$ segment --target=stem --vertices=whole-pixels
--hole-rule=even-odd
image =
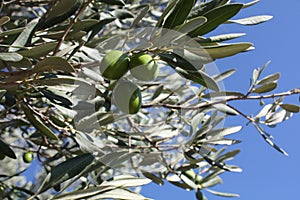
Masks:
[[[184,106],[180,105],[164,104],[160,103],[154,104],[145,104],[142,106],[143,108],[154,107],[163,107],[173,109],[193,109],[191,110],[199,109],[222,103],[223,104],[231,101],[244,100],[254,100],[267,99],[285,96],[289,96],[297,94],[300,94],[300,89],[293,89],[286,92],[279,93],[275,94],[264,95],[248,96],[234,97],[228,98],[225,100],[224,100],[205,102],[200,103],[194,106]]]
[[[73,19],[71,21],[69,25],[65,31],[62,37],[56,47],[54,51],[53,50],[53,55],[55,55],[58,51],[60,47],[64,41],[66,37],[71,30],[71,29],[79,17],[80,15],[93,0],[88,0],[77,13]]]

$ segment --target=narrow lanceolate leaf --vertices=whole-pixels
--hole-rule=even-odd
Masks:
[[[292,104],[282,104],[279,106],[289,112],[298,113],[300,111],[300,107],[296,105]]]
[[[201,16],[205,14],[211,10],[213,10],[213,9],[221,6],[229,2],[231,0],[215,0],[211,1],[201,2],[201,4],[194,7],[190,13],[188,17],[189,19],[192,18],[199,16]]]
[[[218,82],[223,80],[229,77],[235,73],[236,71],[236,69],[231,69],[229,70],[228,70],[224,72],[222,72],[222,73],[215,76],[214,79]]]
[[[112,5],[117,5],[124,6],[125,4],[126,3],[122,0],[100,0],[98,1],[102,2]]]
[[[149,4],[148,6],[147,4],[146,7],[145,5],[139,13],[138,13],[136,17],[133,21],[130,27],[131,28],[135,27],[142,19],[148,12],[150,8]]]
[[[50,139],[58,140],[57,136],[56,136],[50,128],[44,124],[40,118],[32,113],[32,112],[27,105],[23,104],[21,104],[22,109],[24,112],[27,118],[30,122],[39,132],[41,134],[46,137]]]
[[[195,82],[196,83],[200,84],[208,88],[209,89],[216,91],[218,91],[220,90],[218,85],[213,78],[212,78],[207,74],[201,71],[202,70],[196,71],[194,71],[184,70],[178,67],[175,67],[176,72],[183,76],[185,78]]]
[[[10,18],[8,16],[4,16],[0,18],[0,26],[4,25],[5,24],[10,21]]]
[[[17,53],[10,53],[2,52],[4,53],[0,53],[0,60],[4,61],[17,62],[21,61],[23,58],[23,56]]]
[[[229,106],[225,104],[220,103],[218,104],[213,105],[214,108],[219,111],[229,115],[239,115],[239,113],[235,110]]]
[[[176,4],[176,1],[173,1],[169,2],[167,6],[158,20],[156,24],[156,27],[161,27],[163,23],[166,16],[172,11]]]
[[[270,75],[266,77],[265,77],[257,82],[257,85],[263,85],[269,83],[278,81],[280,77],[280,73],[276,73],[271,75]]]
[[[9,157],[13,159],[16,159],[17,158],[14,152],[10,147],[9,145],[4,142],[0,139],[0,152]]]
[[[251,43],[236,43],[234,44],[227,44],[215,46],[209,47],[205,47],[206,52],[210,55],[212,59],[216,59],[228,57],[242,52],[245,51],[254,45]]]
[[[131,200],[151,200],[148,198],[146,198],[140,194],[134,192],[130,190],[118,188],[116,189],[105,192],[102,193],[94,196],[95,197],[87,198],[87,200],[98,199],[114,199]]]
[[[223,34],[215,36],[212,36],[208,38],[199,39],[195,39],[201,44],[206,43],[212,43],[221,42],[234,39],[241,37],[247,34],[243,33],[231,33],[229,34]]]
[[[45,56],[49,53],[54,50],[57,44],[57,42],[51,42],[43,44],[42,44],[27,50],[24,50],[18,51],[19,54],[25,57],[32,58],[39,58]]]
[[[163,27],[166,28],[172,29],[173,28],[176,26],[183,24],[190,12],[195,3],[195,0],[179,0],[175,2],[177,3],[176,4],[174,8],[169,14],[165,20]]]
[[[114,21],[116,19],[114,18],[107,18],[105,19],[104,19],[100,21],[96,24],[92,30],[92,31],[87,41],[89,42],[90,41],[94,38],[105,25],[110,23]]]
[[[74,14],[78,10],[81,5],[83,1],[81,0],[62,0],[64,1],[59,1],[55,4],[54,4],[52,8],[51,7],[48,13],[47,13],[41,18],[36,26],[36,30],[39,30],[51,27],[54,25],[55,25],[64,21]]]
[[[244,97],[244,94],[237,92],[226,91],[223,91],[219,92],[212,92],[201,96],[201,98],[217,98],[221,99],[236,98],[240,98]]]
[[[126,187],[124,188],[131,187],[135,187],[145,185],[150,183],[151,181],[151,179],[145,178],[141,178],[129,175],[122,175],[118,176],[115,176],[112,181],[106,181],[101,184],[101,186],[113,186],[117,188],[118,187]]]
[[[59,70],[66,72],[74,72],[75,70],[71,64],[70,64],[64,59],[60,57],[48,57],[37,63],[33,69],[33,73],[44,72],[46,71]]]
[[[9,49],[8,51],[10,52],[14,52],[18,50],[20,49],[15,47],[19,47],[25,46],[30,37],[31,37],[33,29],[34,29],[37,24],[37,19],[33,20],[29,23],[27,24],[25,28],[13,43]]]
[[[269,92],[273,90],[277,87],[277,83],[273,82],[269,83],[263,85],[259,87],[254,89],[253,92],[256,93],[260,93],[258,94],[262,93],[266,93]]]
[[[243,5],[243,8],[247,8],[252,6],[259,2],[261,0],[254,0],[254,1],[247,3]]]
[[[186,23],[183,24],[177,28],[177,32],[178,31],[182,33],[188,33],[196,29],[206,22],[207,22],[207,19],[205,17],[201,16],[196,18],[195,18],[191,20]]]
[[[239,194],[229,193],[222,192],[216,191],[209,189],[207,189],[205,190],[215,195],[225,197],[239,197],[240,195]]]
[[[273,16],[267,15],[262,15],[258,16],[254,16],[246,18],[234,20],[230,20],[227,22],[231,23],[234,23],[244,25],[255,25],[268,21],[273,18]]]
[[[243,4],[227,4],[220,7],[218,7],[210,11],[203,16],[206,18],[207,18],[207,22],[201,26],[197,29],[189,33],[189,36],[194,37],[203,35],[213,30],[237,14],[243,6]]]
[[[79,174],[94,161],[94,157],[91,154],[87,153],[88,154],[83,154],[72,158],[65,161],[52,168],[52,169],[45,179],[39,190],[40,191],[46,191],[46,190],[74,177]]]

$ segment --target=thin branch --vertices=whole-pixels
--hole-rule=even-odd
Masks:
[[[58,51],[60,47],[64,41],[66,37],[71,30],[71,29],[76,22],[79,17],[81,14],[86,8],[93,0],[88,0],[77,13],[73,19],[71,21],[69,25],[65,31],[59,42],[56,47],[54,51],[53,50],[53,55],[55,55]]]
[[[163,107],[171,109],[187,109],[194,110],[209,107],[213,105],[220,104],[224,104],[231,101],[246,100],[254,100],[267,99],[285,96],[289,96],[297,94],[300,94],[300,89],[293,89],[286,92],[279,93],[275,94],[264,95],[248,96],[240,96],[228,98],[224,100],[215,101],[203,102],[198,104],[194,106],[184,106],[180,105],[164,104],[160,103],[152,104],[145,104],[142,106],[143,108],[154,107]]]

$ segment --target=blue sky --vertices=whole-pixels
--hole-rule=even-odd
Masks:
[[[261,2],[250,8],[243,10],[236,18],[248,17],[254,15],[261,15],[265,14],[275,16],[272,20],[266,23],[259,25],[250,27],[234,25],[226,25],[213,32],[215,35],[223,33],[246,33],[247,35],[235,41],[242,41],[254,43],[256,49],[250,52],[217,61],[216,63],[221,72],[227,69],[235,68],[239,69],[234,75],[225,81],[225,88],[228,90],[234,90],[244,92],[248,89],[250,77],[254,68],[260,67],[271,59],[271,63],[267,68],[264,74],[266,75],[277,72],[281,72],[281,78],[279,82],[279,86],[275,92],[282,92],[300,86],[298,75],[300,66],[298,59],[299,57],[298,40],[300,33],[299,23],[300,15],[299,11],[300,7],[300,2],[295,0],[291,0],[287,2],[281,1],[277,1],[261,0]],[[290,154],[287,158],[273,149],[265,142],[253,127],[249,126],[245,126],[241,132],[234,136],[238,139],[242,139],[242,143],[232,147],[241,149],[241,153],[231,163],[237,164],[243,168],[243,173],[227,173],[222,176],[224,183],[214,188],[220,191],[237,193],[241,195],[240,200],[263,200],[267,199],[278,200],[284,199],[291,200],[299,198],[298,190],[300,189],[300,173],[299,168],[300,160],[299,151],[300,131],[299,114],[274,128],[265,129],[273,135],[277,144]],[[168,184],[161,187],[154,185],[146,186],[142,191],[143,194],[158,200],[170,199],[174,200],[189,199],[194,199],[194,192],[188,192]],[[259,107],[258,102],[240,102],[232,105],[240,108],[244,113],[251,114],[257,114]],[[245,120],[239,117],[232,117],[226,120],[226,126],[235,125],[246,124]],[[298,104],[299,106],[298,96],[286,98],[286,102]],[[207,195],[208,199],[212,200],[227,199],[211,195]]]

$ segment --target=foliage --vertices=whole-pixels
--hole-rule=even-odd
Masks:
[[[222,182],[220,175],[225,172],[240,172],[241,168],[226,163],[238,154],[240,150],[226,151],[226,147],[241,141],[226,137],[239,131],[243,126],[223,127],[224,120],[231,116],[244,118],[257,129],[266,142],[283,154],[287,153],[275,144],[271,135],[264,130],[265,126],[274,127],[299,111],[299,106],[283,102],[284,97],[299,93],[298,89],[280,93],[266,94],[276,89],[280,77],[279,73],[263,76],[263,72],[267,65],[254,70],[248,92],[225,91],[220,88],[222,81],[233,74],[234,69],[214,74],[208,74],[207,69],[214,60],[236,55],[253,49],[253,44],[246,42],[228,43],[228,41],[243,36],[243,33],[226,34],[208,37],[206,35],[223,24],[234,23],[242,25],[254,25],[270,20],[271,16],[257,16],[241,19],[231,19],[242,10],[259,2],[254,1],[247,4],[232,3],[228,0],[199,1],[195,0],[156,0],[152,1],[124,0],[21,0],[19,1],[1,1],[0,66],[1,131],[0,138],[0,196],[4,199],[148,199],[132,189],[152,182],[161,185],[167,181],[181,188],[195,191],[196,199],[206,199],[202,191],[226,197],[233,197],[238,195],[214,191],[210,188]],[[160,69],[154,81],[144,81],[134,78],[129,71],[120,79],[132,82],[142,93],[142,104],[138,113],[133,115],[122,113],[114,103],[114,89],[120,80],[106,80],[100,72],[99,66],[102,59],[109,50],[121,50],[129,57],[142,53],[151,54]],[[257,100],[262,102],[262,109],[256,116],[248,115],[231,105],[232,101],[246,101]],[[29,164],[22,162],[22,155],[27,152],[34,153],[33,165],[40,164],[36,177],[25,177],[24,172],[32,170]],[[264,105],[263,99],[271,99],[272,103]]]

